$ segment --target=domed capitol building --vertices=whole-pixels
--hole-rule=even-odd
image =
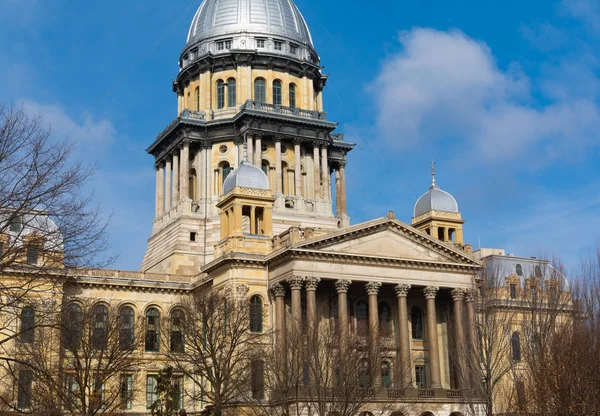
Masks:
[[[364,347],[375,370],[367,383],[361,382],[361,414],[368,416],[459,416],[479,407],[470,387],[458,374],[479,365],[478,354],[455,355],[456,346],[477,344],[475,324],[482,269],[500,264],[507,280],[528,288],[530,274],[545,280],[551,266],[546,262],[504,254],[504,250],[476,250],[463,241],[463,221],[456,198],[438,186],[433,168],[430,188],[416,202],[410,225],[398,220],[391,210],[386,217],[352,225],[347,212],[346,183],[347,156],[354,148],[337,129],[338,123],[328,119],[322,100],[328,77],[321,72],[321,63],[305,18],[292,0],[204,0],[194,14],[173,85],[178,114],[147,148],[156,169],[155,217],[140,271],[94,270],[71,270],[63,291],[66,299],[85,299],[87,304],[103,303],[117,314],[124,310],[145,322],[146,342],[136,353],[141,361],[139,373],[119,388],[136,392],[122,404],[122,414],[148,414],[154,402],[157,373],[169,363],[164,350],[169,348],[167,323],[183,312],[182,300],[199,292],[223,289],[247,300],[260,316],[253,315],[249,331],[269,334],[267,343],[285,345],[286,333],[293,332],[295,322],[305,322],[305,334],[333,325],[339,335],[340,352],[354,339]],[[178,406],[190,414],[210,413],[210,403],[197,398],[198,381],[182,375],[177,382],[184,393]],[[264,365],[252,365],[252,397],[260,402],[264,412],[278,399],[267,391]],[[301,389],[287,399],[298,402],[306,400]],[[159,341],[148,342],[149,330]],[[306,387],[315,380],[306,375]],[[375,341],[378,348],[367,348]]]

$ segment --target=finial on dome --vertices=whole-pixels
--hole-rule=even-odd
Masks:
[[[432,187],[436,186],[435,171],[435,162],[433,159],[431,162],[432,184]]]

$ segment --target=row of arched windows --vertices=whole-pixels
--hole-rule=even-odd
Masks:
[[[222,109],[226,107],[235,107],[237,100],[237,84],[235,78],[230,78],[226,81],[219,79],[216,84],[216,105],[217,109]],[[254,82],[254,101],[261,103],[267,103],[267,81],[263,78],[256,78]],[[283,105],[283,85],[281,80],[274,80],[272,84],[272,103],[275,105]],[[288,100],[287,105],[292,108],[296,108],[296,96],[297,86],[293,83],[288,84]],[[196,87],[195,94],[196,111],[200,110],[200,90]]]

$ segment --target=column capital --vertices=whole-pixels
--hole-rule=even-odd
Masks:
[[[305,282],[305,286],[307,291],[315,291],[321,279],[317,277],[306,277]]]
[[[411,285],[407,284],[399,284],[395,286],[395,290],[397,297],[407,297],[407,295],[410,289],[411,289]]]
[[[275,135],[274,137],[273,135],[273,140],[275,143],[280,142],[283,140],[283,136],[279,135]]]
[[[432,286],[428,286],[423,289],[424,294],[426,299],[435,299],[437,293],[439,289],[440,288]]]
[[[191,140],[187,139],[184,139],[182,142],[182,147],[189,147],[191,143]]]
[[[451,290],[451,296],[454,302],[462,302],[465,296],[465,290],[456,288]]]
[[[337,293],[347,293],[352,282],[351,280],[342,279],[335,281],[335,286]]]
[[[328,150],[329,145],[327,144],[329,143],[321,143],[320,146],[321,149],[324,150]]]
[[[379,282],[367,282],[365,286],[368,294],[371,295],[377,295],[379,290],[380,289],[382,284]]]
[[[293,139],[293,144],[296,145],[301,145],[303,141],[301,138],[297,138],[297,137]]]
[[[293,290],[301,290],[304,280],[305,279],[301,276],[292,276],[287,279],[287,281],[292,291]]]
[[[285,293],[286,293],[284,286],[279,283],[274,283],[276,284],[271,285],[270,292],[271,290],[272,296],[277,297],[285,297]]]
[[[466,290],[465,293],[465,298],[466,302],[475,302],[477,295],[475,290]]]

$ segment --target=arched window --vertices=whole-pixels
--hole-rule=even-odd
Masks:
[[[392,386],[392,376],[391,365],[389,361],[383,361],[381,364],[381,374],[382,386],[385,388],[391,388]]]
[[[358,375],[358,383],[360,388],[367,388],[371,387],[371,380],[369,368],[369,364],[367,360],[362,360],[359,362]]]
[[[231,168],[229,163],[227,162],[225,162],[221,164],[221,183],[222,185],[229,174],[230,174],[232,169]]]
[[[383,337],[390,337],[392,334],[392,314],[390,305],[386,302],[379,302],[379,323],[380,335]]]
[[[355,309],[355,313],[357,326],[356,330],[358,336],[368,336],[368,306],[367,301],[361,300],[356,303]]]
[[[120,309],[119,316],[119,345],[122,350],[128,350],[133,349],[134,345],[134,322],[135,316],[133,308],[129,306],[126,306]]]
[[[30,344],[34,342],[35,338],[35,330],[34,332],[35,324],[35,313],[34,309],[30,307],[25,307],[21,312],[21,320],[20,324],[21,328],[20,340],[22,344],[23,343]]]
[[[230,107],[235,107],[236,105],[236,81],[234,78],[230,78],[227,82],[227,106]]]
[[[254,82],[254,101],[258,102],[259,103],[265,103],[266,101],[266,82],[264,78],[257,78]]]
[[[196,111],[200,111],[200,91],[199,87],[196,87],[195,92],[195,107]]]
[[[184,333],[185,315],[182,309],[174,309],[171,314],[171,325],[170,344],[170,348],[171,352],[181,353],[184,352],[185,345],[184,340]]]
[[[224,108],[225,104],[225,86],[223,80],[218,80],[217,83],[217,108],[220,109]]]
[[[414,339],[424,339],[423,332],[423,323],[422,312],[420,308],[415,306],[411,310],[411,315],[412,337]]]
[[[515,267],[516,274],[519,276],[523,276],[523,268],[521,264],[517,264]]]
[[[146,314],[146,326],[145,347],[146,352],[158,352],[160,349],[160,315],[159,311],[155,308],[149,308]]]
[[[296,86],[294,83],[290,83],[289,86],[289,107],[294,108],[296,107]]]
[[[521,352],[520,339],[520,335],[517,331],[512,334],[511,344],[512,348],[512,359],[515,361],[521,361]]]
[[[250,300],[250,328],[251,332],[258,333],[263,332],[263,306],[261,297],[255,294]]]
[[[281,105],[282,103],[282,86],[281,81],[277,80],[276,79],[273,83],[273,104],[276,105]]]
[[[262,170],[268,177],[269,173],[269,164],[268,162],[263,160],[261,167]]]
[[[67,306],[65,314],[64,339],[65,343],[65,348],[72,351],[76,351],[81,346],[83,319],[83,312],[81,306],[75,303],[72,303]]]
[[[93,307],[92,314],[92,348],[96,350],[104,350],[107,346],[107,335],[108,313],[108,309],[104,304],[99,304]]]

